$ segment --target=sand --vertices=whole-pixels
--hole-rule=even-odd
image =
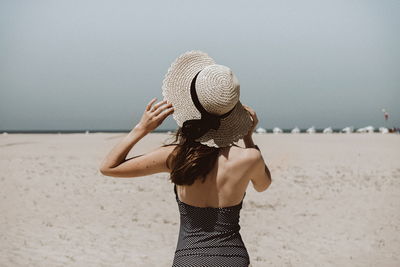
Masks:
[[[99,172],[98,167],[107,153],[126,134],[116,133],[86,134],[16,134],[0,135],[0,266],[171,266],[177,241],[179,226],[179,215],[171,184],[166,173],[136,178],[118,178],[106,177]],[[400,266],[400,134],[369,134],[270,134],[254,136],[271,171],[273,182],[268,190],[259,194],[249,185],[241,213],[241,234],[250,254],[252,266]],[[160,145],[168,138],[167,134],[152,133],[148,135],[135,146],[129,156],[143,153]]]

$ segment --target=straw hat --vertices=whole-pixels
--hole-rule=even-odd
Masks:
[[[162,94],[165,100],[173,104],[174,110],[173,117],[186,136],[195,141],[210,147],[223,147],[230,146],[248,133],[252,125],[252,121],[249,113],[244,108],[239,100],[240,92],[240,84],[230,68],[222,65],[216,64],[212,58],[202,51],[188,51],[176,58],[168,70],[164,78],[162,86]]]

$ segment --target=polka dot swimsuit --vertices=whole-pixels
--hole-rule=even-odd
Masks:
[[[174,185],[174,190],[180,213],[180,226],[178,242],[172,267],[248,267],[250,262],[248,253],[239,232],[240,228],[239,223],[240,211],[242,207],[243,200],[237,205],[223,208],[201,207],[195,207],[180,201],[177,194],[176,185]]]

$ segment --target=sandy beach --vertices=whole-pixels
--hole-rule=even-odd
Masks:
[[[179,224],[179,213],[167,172],[138,178],[113,178],[102,175],[97,168],[110,150],[126,133],[92,133],[86,134],[16,134],[0,135],[0,266],[140,266],[171,266],[178,236]],[[255,142],[259,146],[270,169],[273,181],[271,186],[266,192],[258,193],[249,185],[241,213],[241,233],[250,255],[252,266],[367,266],[394,267],[400,265],[400,134],[336,134],[276,134],[254,135]],[[153,133],[148,135],[134,147],[129,156],[144,153],[168,141],[168,134]]]

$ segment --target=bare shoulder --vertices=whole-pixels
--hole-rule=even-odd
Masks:
[[[163,145],[159,148],[165,151],[169,151],[171,152],[179,145],[175,144],[165,144],[167,145]]]
[[[167,169],[168,167],[168,172],[170,172],[172,171],[171,166],[172,162],[171,162],[174,155],[174,152],[175,148],[179,145],[175,144],[166,144],[168,145],[164,145],[158,148],[162,150],[164,154],[164,158],[166,163]],[[173,157],[170,157],[171,156]]]
[[[229,153],[231,154],[233,159],[234,158],[240,161],[247,162],[245,163],[250,163],[256,161],[261,158],[261,154],[260,151],[254,148],[244,148],[240,147],[232,146]]]
[[[177,144],[168,144],[166,145],[161,145],[163,146],[156,148],[159,150],[163,152],[166,158],[170,156],[169,155],[173,153],[173,152],[177,146]]]
[[[261,152],[254,148],[245,148],[234,146],[232,146],[229,150],[225,156],[227,157],[229,163],[229,168],[230,168],[236,172],[241,172],[242,171],[247,172],[255,163],[259,161],[261,157]]]

